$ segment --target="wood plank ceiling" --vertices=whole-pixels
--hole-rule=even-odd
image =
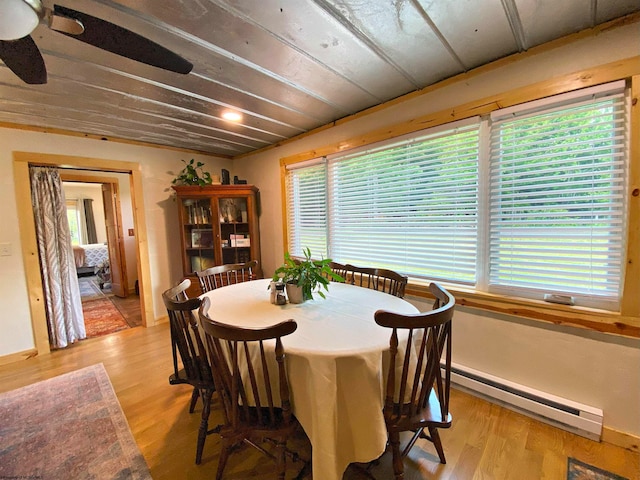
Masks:
[[[254,151],[500,58],[640,10],[638,0],[228,0],[61,0],[59,4],[109,21],[149,38],[189,60],[195,66],[189,75],[173,73],[127,59],[86,44],[39,25],[31,34],[44,58],[49,80],[45,85],[26,85],[0,61],[0,122],[57,129],[189,149],[230,158]],[[223,119],[221,115],[229,109],[243,115],[237,124]]]

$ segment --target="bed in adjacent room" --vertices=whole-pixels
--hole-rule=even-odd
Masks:
[[[75,262],[77,271],[79,276],[90,274],[93,275],[98,267],[108,264],[109,257],[108,252],[108,248],[106,244],[87,244],[83,245],[74,245],[73,248]]]

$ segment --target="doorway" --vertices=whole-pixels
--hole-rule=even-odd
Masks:
[[[138,163],[70,156],[24,152],[14,152],[14,181],[16,186],[21,186],[16,191],[19,224],[30,308],[36,349],[38,354],[50,353],[47,323],[43,299],[43,292],[32,207],[31,206],[29,172],[29,165],[53,166],[63,169],[72,169],[104,173],[127,173],[130,187],[134,226],[136,234],[135,239],[142,325],[151,326],[155,324],[151,294],[144,288],[151,284],[149,257],[147,246],[146,227],[142,195],[141,167]]]
[[[60,170],[71,234],[87,338],[94,338],[142,325],[141,311],[137,285],[135,245],[131,197],[128,184],[128,177],[123,174],[100,175],[95,172]]]

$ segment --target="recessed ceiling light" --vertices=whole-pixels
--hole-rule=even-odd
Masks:
[[[222,118],[223,118],[230,121],[237,122],[241,120],[242,116],[240,113],[233,111],[226,111],[222,113]]]

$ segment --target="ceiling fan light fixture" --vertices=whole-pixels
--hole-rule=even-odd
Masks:
[[[38,0],[0,0],[0,40],[16,40],[27,36],[35,29],[44,13],[42,3]]]

